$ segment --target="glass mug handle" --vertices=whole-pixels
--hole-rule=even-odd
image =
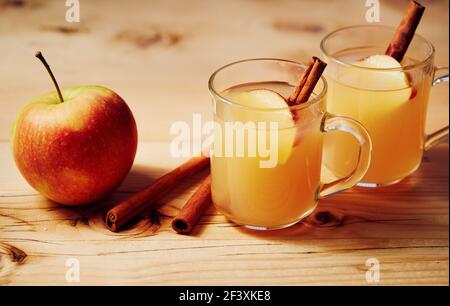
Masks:
[[[424,149],[427,150],[434,146],[435,144],[439,143],[443,140],[448,137],[449,131],[449,127],[448,125],[443,128],[442,128],[435,132],[426,136],[425,144]],[[440,76],[434,79],[432,85],[435,86],[439,84],[446,83],[450,82],[449,81],[449,74],[448,74]],[[443,70],[447,70],[450,68],[446,67],[436,67],[434,71],[435,75],[437,71]]]
[[[321,127],[321,131],[326,133],[328,132],[339,131],[351,134],[359,143],[359,155],[356,167],[349,176],[338,179],[334,182],[323,184],[319,193],[319,199],[330,195],[350,188],[357,184],[365,175],[369,167],[371,158],[372,144],[369,134],[365,128],[357,121],[348,117],[338,116],[326,113],[322,121]]]

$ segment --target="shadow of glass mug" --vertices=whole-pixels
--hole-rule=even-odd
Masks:
[[[318,83],[310,100],[306,103],[291,107],[287,105],[279,108],[261,108],[239,104],[233,99],[237,94],[257,88],[273,90],[284,96],[289,96],[306,66],[293,62],[275,59],[254,59],[232,63],[217,70],[209,79],[209,88],[211,93],[214,119],[214,143],[211,153],[212,200],[216,208],[229,219],[234,222],[252,229],[265,230],[284,228],[294,224],[310,214],[317,206],[318,200],[326,196],[352,187],[364,176],[370,163],[371,141],[366,129],[355,120],[346,117],[336,116],[326,112],[326,102],[327,84],[323,76]],[[323,135],[336,131],[348,134],[358,142],[357,152],[358,160],[351,174],[346,175],[332,183],[322,184],[321,179]],[[276,162],[266,163],[273,159],[262,153],[259,146],[262,142],[271,144],[274,135]],[[272,127],[269,123],[276,123],[276,128]],[[277,101],[273,101],[273,105],[280,105]]]
[[[373,55],[383,54],[396,28],[381,26],[355,26],[340,29],[328,34],[321,42],[322,52],[328,64],[325,74],[329,84],[328,109],[332,113],[351,117],[363,124],[370,134],[373,145],[371,164],[368,171],[358,186],[373,187],[395,184],[411,174],[420,166],[423,152],[448,136],[448,126],[430,135],[425,135],[425,127],[429,96],[432,86],[448,82],[448,74],[437,78],[436,75],[447,68],[439,68],[434,66],[435,50],[431,43],[419,35],[415,36],[402,63],[402,67],[394,68],[372,68],[352,64]],[[329,170],[341,176],[351,172],[358,157],[353,151],[357,145],[354,140],[344,135],[331,138],[325,137],[324,162]]]

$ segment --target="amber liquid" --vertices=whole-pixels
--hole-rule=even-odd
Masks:
[[[236,223],[254,228],[267,229],[281,228],[297,222],[316,208],[320,179],[323,137],[320,131],[321,113],[313,111],[312,106],[307,110],[298,112],[299,119],[296,125],[280,128],[278,135],[280,155],[287,156],[283,162],[272,168],[261,168],[260,162],[263,158],[259,156],[253,157],[212,157],[211,162],[212,186],[212,197],[215,207],[230,219]],[[222,128],[225,121],[265,121],[270,120],[271,112],[247,112],[237,108],[226,107],[215,115],[215,120]],[[221,94],[232,101],[234,96],[240,92],[263,88],[275,91],[286,97],[292,92],[293,87],[285,83],[273,82],[274,83],[245,84],[228,89]],[[294,146],[285,144],[298,132],[301,140]],[[215,142],[220,141],[223,145],[229,135],[222,135],[222,139],[216,137]]]
[[[371,136],[373,148],[370,168],[361,182],[370,185],[387,185],[397,182],[415,171],[420,164],[423,152],[427,104],[432,83],[431,77],[423,73],[422,79],[414,79],[415,75],[410,75],[412,95],[407,100],[399,98],[406,88],[400,88],[396,90],[384,90],[375,84],[373,88],[359,88],[353,85],[341,75],[326,76],[329,84],[329,92],[327,106],[330,113],[351,117],[363,124]],[[358,145],[354,139],[348,135],[336,133],[325,138],[324,163],[331,171],[342,177],[348,175],[354,169],[358,156]],[[370,50],[352,50],[335,56],[346,62],[354,62],[372,54],[378,54]],[[402,65],[414,63],[413,59],[406,59]]]

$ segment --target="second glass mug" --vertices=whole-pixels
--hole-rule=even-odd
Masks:
[[[262,108],[239,104],[232,100],[234,95],[251,89],[271,89],[286,97],[291,93],[305,67],[295,62],[275,59],[254,59],[236,62],[223,67],[216,71],[209,80],[209,88],[212,96],[215,127],[214,147],[211,153],[212,199],[215,207],[229,219],[234,222],[252,229],[264,230],[284,228],[296,223],[311,213],[316,207],[319,199],[354,186],[365,174],[370,163],[371,145],[370,137],[364,127],[353,119],[333,115],[326,112],[326,99],[327,85],[324,77],[319,81],[310,100],[306,103],[292,107]],[[321,183],[322,147],[324,133],[341,131],[352,135],[360,145],[355,149],[359,158],[351,174],[327,184]],[[256,142],[250,140],[251,136],[260,135],[270,143],[268,136],[273,129],[268,127],[270,122],[277,122],[276,135],[277,161],[269,166],[262,166],[262,162],[267,160],[267,155],[262,155],[259,151],[254,155],[249,154]],[[236,134],[227,133],[226,124],[233,124],[239,123],[250,124],[245,126],[245,147],[239,157],[235,149],[238,145]],[[228,146],[234,146],[231,155],[226,153]]]
[[[328,103],[328,110],[336,114],[352,117],[363,124],[371,136],[373,147],[370,168],[359,186],[372,187],[394,184],[415,171],[421,163],[423,152],[435,143],[448,135],[448,126],[430,135],[425,135],[425,127],[429,96],[432,85],[448,82],[448,74],[434,79],[436,72],[445,68],[434,67],[435,50],[432,44],[422,37],[416,34],[402,63],[402,68],[367,68],[352,64],[371,55],[384,53],[385,49],[394,33],[395,28],[369,25],[343,28],[329,34],[321,41],[321,48],[328,64],[325,74],[329,84]],[[341,176],[351,172],[358,158],[354,150],[357,145],[352,138],[343,135],[325,139],[324,162],[327,168]],[[397,88],[395,80],[404,76],[408,84]]]

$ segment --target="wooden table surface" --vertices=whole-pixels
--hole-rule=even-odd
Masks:
[[[421,167],[416,173],[398,185],[375,190],[353,189],[321,201],[317,212],[303,222],[285,230],[270,232],[253,232],[231,224],[212,208],[201,220],[192,236],[179,236],[170,229],[170,221],[192,192],[202,175],[189,179],[160,202],[156,210],[148,212],[142,220],[119,233],[113,234],[104,227],[102,217],[106,208],[131,194],[182,162],[169,155],[170,125],[176,120],[191,122],[193,113],[201,113],[206,120],[210,119],[210,102],[206,84],[211,73],[219,66],[242,58],[273,57],[302,61],[319,52],[319,40],[328,32],[342,26],[365,23],[365,0],[308,1],[243,0],[239,1],[81,1],[81,23],[66,23],[64,1],[0,1],[0,285],[66,284],[67,260],[79,259],[81,274],[80,284],[221,285],[374,285],[366,281],[367,259],[374,258],[380,262],[380,285],[399,285],[416,284],[449,285],[448,143],[442,143],[426,153]],[[119,189],[102,203],[86,208],[67,208],[47,200],[27,185],[15,167],[8,142],[10,129],[16,113],[32,97],[52,89],[49,77],[33,55],[38,48],[44,52],[61,85],[101,84],[117,91],[131,107],[138,125],[140,142],[134,167]],[[437,46],[437,64],[448,65],[448,1],[422,1],[428,8],[418,31]],[[432,131],[448,122],[448,86],[433,89],[426,131]],[[407,1],[381,1],[381,20],[382,24],[397,25],[402,15]]]

